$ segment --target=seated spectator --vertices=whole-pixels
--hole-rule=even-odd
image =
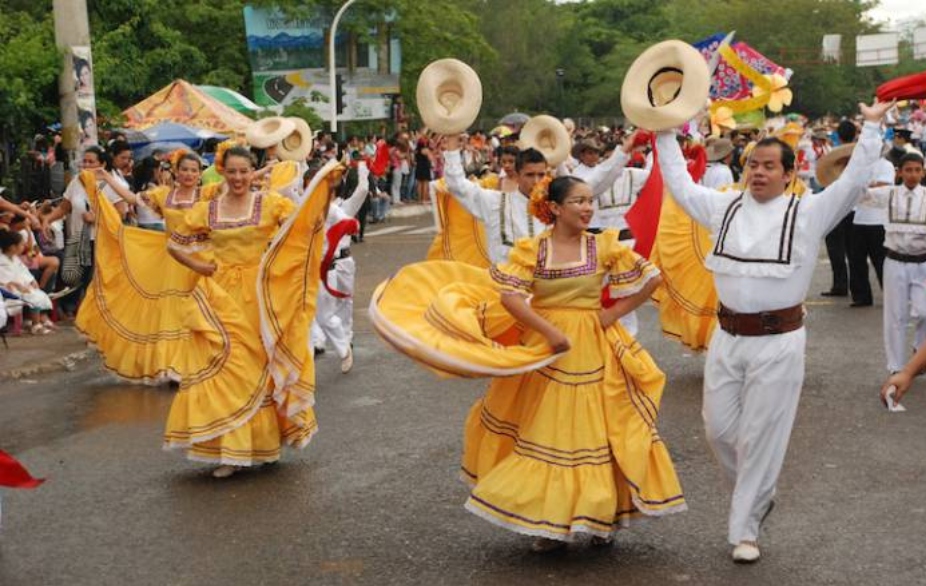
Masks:
[[[21,233],[9,230],[0,230],[0,287],[19,295],[28,305],[28,310],[32,317],[31,332],[35,334],[48,334],[55,329],[48,316],[52,308],[52,302],[46,293],[39,288],[38,284],[20,258],[24,250],[24,242]]]
[[[39,287],[44,291],[49,293],[54,291],[57,273],[60,266],[60,260],[53,256],[46,257],[40,249],[36,241],[33,231],[29,229],[28,220],[22,216],[17,216],[10,225],[10,230],[19,233],[23,239],[23,251],[20,256],[21,261],[37,280]],[[29,208],[28,213],[34,213]]]

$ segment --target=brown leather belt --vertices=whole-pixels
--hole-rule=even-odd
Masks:
[[[899,253],[889,249],[885,249],[885,253],[886,257],[899,262],[906,263],[921,263],[926,262],[926,254],[922,254],[912,255]]]
[[[776,335],[794,331],[803,326],[804,309],[801,304],[782,309],[756,313],[737,313],[727,308],[721,304],[717,313],[721,329],[734,336],[755,336]]]

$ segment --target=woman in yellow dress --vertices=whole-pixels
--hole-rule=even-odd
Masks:
[[[565,176],[535,190],[531,210],[553,228],[537,237],[518,241],[507,262],[484,271],[456,262],[428,262],[408,266],[375,291],[370,310],[375,328],[388,343],[430,369],[446,376],[494,376],[486,395],[473,405],[466,423],[461,477],[473,487],[465,508],[492,523],[535,538],[535,551],[555,550],[583,534],[607,544],[616,530],[638,515],[661,516],[687,508],[669,454],[656,426],[665,377],[644,349],[622,328],[618,319],[644,302],[659,283],[658,269],[619,243],[617,231],[607,230],[597,235],[586,232],[593,213],[591,189],[579,179]],[[608,309],[601,309],[601,288],[604,283],[618,301]]]
[[[254,165],[248,150],[235,146],[224,153],[223,165],[226,189],[221,198],[195,203],[185,216],[182,227],[170,235],[169,253],[180,263],[204,277],[232,303],[251,342],[247,365],[253,374],[242,391],[246,400],[233,413],[224,413],[226,418],[238,418],[234,425],[215,424],[211,431],[203,433],[203,426],[193,420],[203,409],[202,401],[182,385],[169,414],[164,446],[187,449],[188,458],[220,464],[213,474],[217,477],[228,477],[239,468],[278,461],[283,441],[298,448],[306,445],[317,430],[314,412],[314,366],[307,342],[308,328],[314,313],[318,279],[305,276],[319,274],[325,213],[330,192],[329,179],[337,174],[337,164],[328,164],[315,178],[297,217],[287,222],[296,207],[292,201],[272,191],[253,191]],[[214,388],[210,408],[220,409],[231,389]],[[217,423],[223,413],[216,413],[211,419]]]
[[[135,194],[103,169],[95,170],[97,178],[107,184],[127,203],[146,206],[155,214],[164,219],[166,233],[121,226],[121,222],[104,224],[95,251],[99,267],[78,312],[75,325],[103,354],[105,367],[124,379],[156,384],[168,379],[177,382],[186,374],[185,367],[198,371],[205,367],[204,362],[180,358],[179,353],[188,353],[193,335],[182,326],[184,315],[196,309],[191,294],[197,282],[196,275],[166,256],[167,234],[177,231],[183,223],[184,214],[199,201],[208,201],[221,192],[222,183],[200,188],[202,161],[190,151],[177,151],[172,158],[172,168],[177,180],[174,187],[160,187]],[[97,190],[97,182],[86,186],[87,190]],[[201,353],[204,361],[210,352]]]

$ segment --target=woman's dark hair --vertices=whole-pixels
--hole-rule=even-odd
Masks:
[[[112,163],[113,159],[122,153],[126,151],[132,151],[131,147],[129,146],[127,142],[119,141],[115,141],[110,145],[109,154],[109,159],[106,163],[106,169],[112,171]]]
[[[761,140],[756,143],[755,149],[772,146],[777,146],[780,148],[781,156],[781,163],[785,172],[793,172],[795,165],[795,154],[792,147],[777,137],[768,137]]]
[[[527,164],[543,163],[546,164],[545,156],[539,151],[533,148],[527,148],[529,149],[522,150],[518,153],[518,157],[516,163],[516,169],[519,173]]]
[[[511,145],[507,146],[501,147],[499,156],[509,155],[517,158],[521,150],[517,146]]]
[[[133,180],[133,188],[135,192],[139,192],[144,191],[150,188],[151,184],[155,183],[155,171],[158,166],[157,160],[152,156],[148,156],[141,160],[134,168],[132,176]]]
[[[179,159],[177,162],[177,169],[179,170],[180,165],[185,161],[189,160],[196,163],[200,171],[202,171],[204,166],[203,161],[200,156],[195,153],[191,152],[185,152]]]
[[[100,147],[96,145],[90,145],[83,150],[84,154],[89,153],[95,154],[99,162],[104,165],[108,167],[109,163],[109,158],[104,150]]]
[[[75,57],[73,62],[74,72],[78,79],[79,79],[82,69],[89,69],[90,67],[88,60],[79,57]]]
[[[227,168],[227,162],[230,157],[240,157],[248,160],[252,167],[255,163],[252,154],[248,148],[241,146],[233,146],[225,151],[222,158],[222,164],[223,168]]]
[[[0,251],[6,252],[8,250],[13,246],[20,244],[23,240],[22,236],[18,231],[6,230],[0,230]]]
[[[89,122],[95,121],[93,112],[86,110],[79,110],[78,113],[79,124],[82,129],[86,129]]]
[[[563,176],[555,179],[550,183],[548,189],[547,200],[562,205],[576,184],[585,184],[584,180],[571,176]]]

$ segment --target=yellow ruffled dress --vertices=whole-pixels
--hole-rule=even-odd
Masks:
[[[517,242],[508,262],[485,271],[453,262],[429,262],[408,266],[375,290],[370,310],[375,328],[389,344],[432,370],[448,376],[494,376],[486,395],[472,406],[466,424],[461,476],[473,486],[465,508],[488,521],[519,533],[568,541],[583,533],[605,537],[637,515],[661,516],[687,508],[666,446],[658,432],[657,418],[665,377],[645,350],[617,323],[604,330],[599,321],[601,286],[607,283],[614,298],[634,294],[659,272],[652,264],[619,243],[617,231],[608,230],[598,235],[585,234],[580,262],[553,265],[550,233]],[[553,355],[545,339],[535,331],[521,329],[499,305],[504,290],[530,294],[532,308],[566,334],[573,347],[563,355]]]
[[[695,351],[705,350],[717,323],[716,313],[719,302],[711,272],[704,267],[705,258],[713,246],[709,231],[695,222],[675,201],[667,189],[662,203],[658,231],[650,258],[662,273],[663,282],[652,295],[653,301],[657,304],[663,333]]]
[[[436,218],[438,225],[438,231],[426,255],[427,260],[446,260],[462,262],[481,268],[488,268],[490,264],[483,224],[466,210],[448,191],[444,179],[440,179],[436,184],[434,198]]]
[[[75,326],[103,355],[104,366],[122,378],[138,382],[159,383],[169,378],[176,381],[207,368],[221,340],[217,333],[203,338],[201,329],[195,334],[186,323],[191,312],[196,313],[195,300],[191,296],[198,280],[197,275],[171,258],[166,252],[167,234],[124,226],[112,205],[103,198],[97,197],[97,183],[91,174],[81,174],[81,181],[95,205],[98,227],[95,249],[95,274],[77,315]],[[197,189],[191,202],[178,202],[176,191],[166,187],[154,189],[139,195],[145,204],[164,218],[167,232],[175,231],[183,224],[185,212],[197,202],[211,200],[219,190],[217,186]]]
[[[339,173],[336,162],[323,168],[314,178],[310,194],[294,217],[294,202],[274,192],[252,192],[248,215],[238,218],[221,217],[218,200],[197,203],[186,215],[182,230],[171,234],[170,245],[188,252],[209,251],[218,268],[209,281],[230,299],[251,340],[248,359],[254,376],[233,391],[247,398],[247,415],[221,433],[199,434],[200,424],[194,419],[233,389],[214,389],[218,396],[203,397],[196,388],[181,387],[171,407],[165,431],[165,448],[186,448],[189,459],[242,466],[255,465],[279,460],[282,442],[303,448],[318,429],[314,412],[314,363],[308,349],[308,331],[315,309],[318,279],[310,276],[319,274],[324,233],[324,221],[330,194],[329,178]]]

